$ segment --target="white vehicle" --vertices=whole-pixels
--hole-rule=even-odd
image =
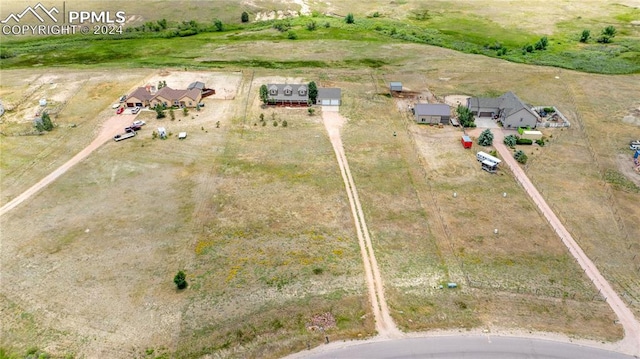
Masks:
[[[501,163],[501,160],[484,152],[481,151],[477,153],[477,160],[480,162],[487,160],[491,162],[496,164],[496,166]]]
[[[123,140],[136,136],[136,132],[134,131],[130,131],[132,132],[127,132],[123,134],[118,134],[114,136],[114,141],[118,142],[119,141]]]
[[[143,126],[147,123],[146,122],[141,120],[137,120],[132,123],[132,126]]]
[[[132,114],[136,114],[140,111],[140,107],[138,106],[136,107],[134,107],[131,111]]]
[[[118,103],[116,103],[112,105],[112,109],[116,109],[121,106],[120,105],[119,103]]]
[[[630,144],[629,148],[632,150],[640,150],[640,141],[631,141]]]

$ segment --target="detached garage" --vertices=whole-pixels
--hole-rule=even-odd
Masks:
[[[450,120],[451,116],[451,110],[449,105],[445,104],[416,104],[414,108],[415,119],[417,123],[432,124],[448,124]]]
[[[341,105],[341,88],[318,88],[318,94],[316,100],[316,104],[327,106],[337,106]]]

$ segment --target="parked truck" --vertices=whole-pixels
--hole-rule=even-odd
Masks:
[[[134,131],[130,132],[127,132],[122,134],[118,134],[114,136],[114,141],[118,142],[119,141],[133,137],[136,135],[136,132]]]

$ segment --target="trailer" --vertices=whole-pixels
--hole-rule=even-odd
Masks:
[[[135,136],[137,132],[133,131],[131,132],[127,132],[122,134],[118,134],[114,136],[114,141],[118,142],[119,141],[127,139]]]
[[[526,139],[533,140],[531,141],[541,140],[543,136],[542,132],[538,131],[530,130],[526,130],[522,132],[521,137],[521,138]]]
[[[487,160],[487,161],[495,163],[496,166],[500,164],[501,162],[501,160],[484,152],[480,151],[481,152],[478,152],[476,156],[478,161],[481,162]]]
[[[461,138],[461,142],[463,146],[463,148],[467,149],[472,147],[472,141],[470,137],[466,135],[463,135]]]
[[[498,164],[489,160],[483,160],[481,163],[481,168],[486,171],[490,173],[494,173],[498,170],[497,169]]]

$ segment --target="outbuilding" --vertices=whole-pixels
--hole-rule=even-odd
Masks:
[[[316,100],[316,104],[327,106],[337,106],[341,105],[341,88],[318,88],[318,91]]]
[[[471,148],[472,146],[472,141],[470,137],[466,135],[463,135],[461,138],[461,142],[463,146],[463,148]]]
[[[415,119],[417,123],[432,124],[447,124],[450,122],[451,114],[451,110],[449,105],[445,104],[415,104],[414,111]]]
[[[390,91],[395,92],[401,92],[402,90],[402,82],[390,82]]]

